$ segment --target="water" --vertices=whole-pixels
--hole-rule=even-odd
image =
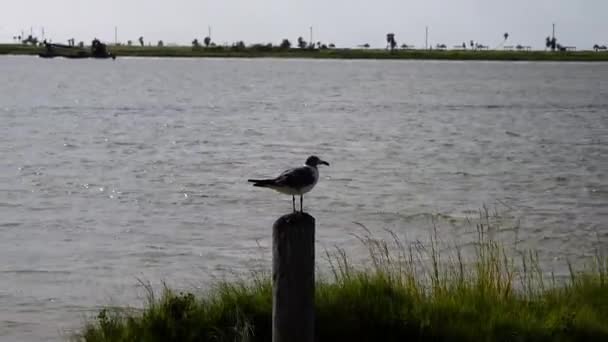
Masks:
[[[527,248],[535,248],[558,273],[564,270],[563,259],[583,260],[608,241],[608,64],[397,61],[234,60],[192,59],[44,60],[28,57],[1,57],[0,62],[0,290],[0,341],[62,340],[102,305],[142,304],[138,278],[158,285],[161,279],[176,287],[193,288],[269,263],[270,227],[278,216],[291,210],[291,199],[247,184],[246,178],[272,176],[316,153],[332,165],[321,170],[321,182],[305,199],[305,207],[317,217],[318,251],[337,245],[350,251],[355,259],[364,256],[351,233],[362,231],[354,222],[362,223],[378,234],[389,228],[407,241],[426,240],[432,228],[430,218],[435,216],[445,239],[463,241],[475,236],[467,222],[483,204],[502,213],[507,226],[516,227],[515,242]]]

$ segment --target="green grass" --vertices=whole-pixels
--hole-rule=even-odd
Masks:
[[[584,51],[572,52],[522,51],[501,51],[497,50],[479,51],[462,51],[450,50],[446,51],[432,50],[396,50],[392,53],[382,49],[329,49],[321,50],[299,49],[295,48],[287,49],[260,47],[234,48],[229,47],[195,48],[187,46],[170,46],[162,47],[148,46],[144,47],[136,46],[109,46],[110,51],[118,56],[161,57],[220,57],[253,58],[267,57],[280,58],[310,58],[333,59],[423,59],[446,60],[492,60],[515,61],[608,61],[608,52]],[[41,52],[43,48],[14,44],[0,44],[0,55],[5,54],[29,55]]]
[[[375,239],[369,234],[358,237],[369,250],[369,266],[354,267],[342,250],[327,252],[330,274],[318,282],[316,288],[316,332],[318,341],[608,341],[608,259],[597,254],[592,265],[584,273],[570,269],[570,278],[562,282],[548,276],[541,270],[538,257],[534,252],[514,257],[498,243],[487,238],[487,232],[495,229],[489,219],[477,225],[479,236],[474,252],[468,258],[460,248],[449,254],[438,247],[436,230],[429,245],[406,247],[397,238],[388,242]],[[250,279],[232,283],[222,282],[198,297],[190,293],[176,293],[166,287],[158,300],[151,289],[144,310],[107,308],[90,320],[76,340],[92,342],[103,341],[271,341],[271,284],[269,275],[257,274]]]
[[[43,47],[34,47],[29,45],[17,44],[0,44],[0,55],[35,55],[44,51]]]

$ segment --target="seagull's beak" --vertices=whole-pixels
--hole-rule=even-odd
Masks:
[[[323,164],[327,166],[331,165],[327,162],[322,160],[321,161],[320,159],[319,164]]]

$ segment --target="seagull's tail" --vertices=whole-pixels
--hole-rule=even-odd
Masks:
[[[266,186],[274,185],[275,181],[274,179],[248,179],[248,182],[254,183],[253,186],[260,187],[268,187]]]

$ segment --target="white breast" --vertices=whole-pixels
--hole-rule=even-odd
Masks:
[[[299,194],[303,194],[308,192],[312,190],[318,181],[319,177],[319,172],[317,168],[308,166],[313,172],[314,182],[309,186],[302,188]]]

